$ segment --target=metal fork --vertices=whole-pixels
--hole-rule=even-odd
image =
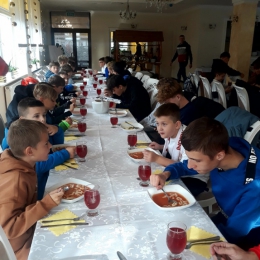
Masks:
[[[164,192],[164,193],[166,196],[168,200],[169,205],[170,204],[176,203],[178,202],[170,198],[166,192],[165,192],[163,188],[160,189]]]
[[[216,237],[212,237],[205,239],[197,240],[188,242],[186,245],[185,249],[189,249],[194,245],[206,244],[210,244],[218,242],[224,242],[222,241],[221,241],[219,236],[214,236]]]
[[[77,221],[81,219],[81,218],[87,214],[88,213],[85,213],[81,216],[76,218],[66,219],[51,220],[43,220],[42,223],[49,223],[54,222],[65,221],[69,220],[73,221]]]
[[[140,128],[136,127],[133,125],[126,121],[124,122],[128,124],[131,126],[135,129],[139,129]]]

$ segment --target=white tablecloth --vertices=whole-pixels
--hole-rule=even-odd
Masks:
[[[88,114],[86,119],[87,125],[86,137],[81,138],[87,140],[88,152],[85,163],[80,163],[79,171],[71,169],[64,171],[56,172],[52,169],[47,185],[49,187],[68,177],[75,177],[101,186],[101,202],[99,208],[99,215],[95,217],[83,217],[92,224],[88,226],[80,226],[58,237],[54,236],[49,230],[40,228],[40,223],[37,224],[28,260],[75,259],[100,259],[118,260],[116,252],[121,251],[128,260],[135,259],[165,259],[168,252],[166,244],[167,223],[176,220],[182,221],[189,227],[193,225],[215,234],[220,235],[217,229],[205,213],[198,203],[184,210],[167,212],[159,210],[153,203],[146,192],[147,188],[140,187],[137,174],[138,165],[127,157],[127,133],[119,128],[111,128],[108,114],[95,114],[90,105],[91,99],[87,99]],[[87,209],[82,199],[74,204],[62,203],[50,212],[50,215],[67,208],[80,217]],[[188,250],[184,250],[184,259],[192,260],[205,258]],[[138,132],[138,140],[143,141],[149,140],[144,132]],[[134,120],[130,114],[129,117],[119,118],[119,123],[126,120]],[[182,185],[182,181],[176,180],[175,182]],[[152,165],[152,169],[156,169],[156,165]]]

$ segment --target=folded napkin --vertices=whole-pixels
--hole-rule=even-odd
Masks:
[[[55,167],[55,171],[59,171],[66,170],[70,168],[73,168],[78,169],[79,166],[78,165],[75,159],[73,158],[71,159],[70,159],[66,161],[61,165],[59,165]],[[70,167],[67,167],[68,166]]]
[[[138,147],[139,148],[146,148],[149,146],[145,145],[141,145],[144,143],[145,144],[149,143],[146,141],[137,141]]]
[[[74,136],[64,136],[64,141],[66,142],[74,140],[76,140],[80,137]]]
[[[216,236],[216,234],[213,234],[206,231],[202,229],[198,228],[194,226],[191,226],[189,230],[187,232],[187,241],[198,239],[201,239],[208,238]],[[196,245],[192,246],[189,250],[193,252],[202,256],[207,259],[211,259],[210,248],[210,244],[206,244],[202,245]],[[221,238],[221,240],[225,241],[224,238]]]
[[[41,220],[52,220],[67,219],[75,218],[79,217],[67,209],[66,209],[52,215],[49,217],[48,217]],[[68,226],[64,225],[66,226],[61,226],[57,227],[47,228],[56,236],[58,236],[67,232],[70,230],[75,228],[77,226]],[[64,220],[58,222],[58,221],[47,223],[40,223],[43,225],[55,225],[60,224],[77,223],[83,223],[86,221],[84,220],[73,221],[71,220]]]

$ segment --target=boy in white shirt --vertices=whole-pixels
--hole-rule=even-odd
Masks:
[[[142,153],[144,153],[144,159],[148,162],[154,162],[163,166],[167,166],[174,163],[178,162],[182,162],[185,160],[189,160],[181,143],[181,139],[182,133],[186,127],[180,121],[180,114],[179,109],[177,105],[172,103],[162,104],[155,112],[154,115],[156,119],[157,129],[158,132],[163,139],[165,139],[165,144],[161,145],[153,141],[150,145],[151,148],[157,150],[163,150],[162,156],[155,153],[151,151],[146,150]],[[195,197],[199,195],[202,192],[207,189],[207,182],[209,178],[209,174],[201,175],[197,174],[192,176],[184,177],[181,178],[184,183]]]

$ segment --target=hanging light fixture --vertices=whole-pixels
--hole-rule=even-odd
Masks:
[[[119,14],[121,19],[130,20],[130,19],[134,19],[137,15],[135,11],[133,13],[132,9],[131,11],[129,5],[129,0],[127,0],[127,6],[126,10],[122,12],[121,10]]]
[[[162,10],[168,6],[172,6],[172,4],[175,4],[180,2],[184,0],[146,0],[146,3],[151,5],[150,6],[150,7],[155,6],[157,10],[157,12],[162,12]]]

